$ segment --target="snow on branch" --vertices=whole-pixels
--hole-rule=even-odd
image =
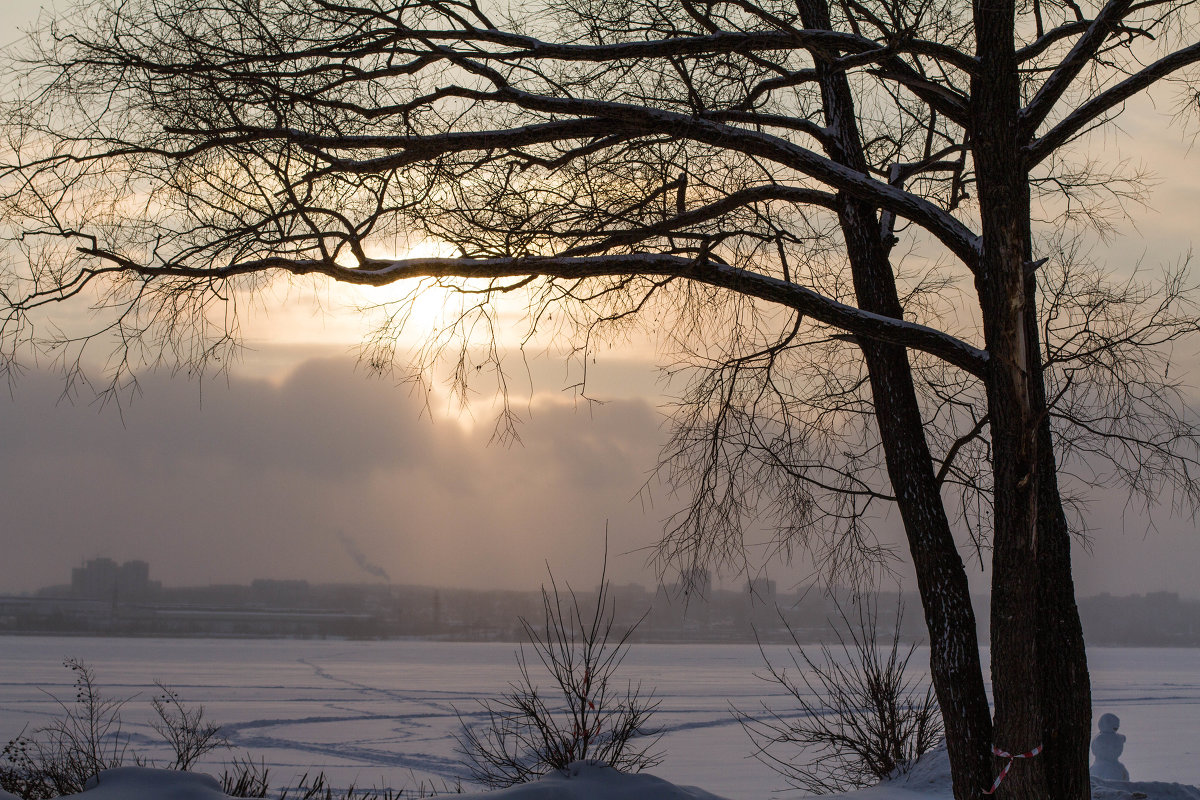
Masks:
[[[427,278],[496,279],[520,277],[525,278],[579,279],[611,277],[681,278],[732,290],[747,296],[778,303],[855,336],[902,345],[930,353],[974,375],[983,376],[989,359],[987,353],[949,334],[921,324],[872,313],[835,300],[805,286],[708,259],[656,253],[494,258],[446,258],[370,259],[354,268],[326,260],[271,257],[212,268],[170,264],[159,266],[145,265],[100,249],[80,248],[80,252],[110,264],[105,268],[90,270],[77,282],[84,285],[96,276],[118,272],[135,274],[145,278],[174,277],[211,281],[276,270],[298,275],[324,275],[337,281],[377,287],[408,279]]]

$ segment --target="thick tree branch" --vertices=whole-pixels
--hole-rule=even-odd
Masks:
[[[828,141],[828,132],[826,128],[808,119],[780,114],[772,114],[749,111],[727,110],[713,110],[700,113],[701,118],[716,122],[749,125],[762,128],[778,128],[800,132],[809,135],[824,146]]]
[[[1080,20],[1063,24],[1048,31],[1028,45],[1016,51],[1017,63],[1024,63],[1040,55],[1056,43],[1062,40],[1086,31],[1093,25],[1094,20]]]
[[[928,352],[976,376],[986,375],[988,354],[949,334],[919,324],[872,313],[839,302],[810,289],[777,278],[709,260],[667,254],[641,253],[578,257],[564,256],[477,259],[457,258],[370,259],[357,267],[348,267],[328,260],[273,257],[243,261],[223,267],[193,267],[176,264],[157,266],[142,264],[114,252],[92,247],[80,247],[79,252],[98,258],[112,266],[88,271],[77,283],[83,284],[100,275],[124,272],[148,278],[175,277],[217,281],[244,275],[276,270],[296,275],[323,275],[340,282],[379,287],[407,279],[437,278],[492,279],[519,277],[541,277],[571,279],[632,276],[681,278],[731,290],[752,297],[784,305],[814,319],[857,336],[892,343]]]
[[[719,217],[734,210],[751,204],[772,201],[780,201],[803,205],[817,206],[837,210],[838,200],[835,194],[812,189],[774,184],[767,184],[750,188],[732,193],[714,202],[653,224],[628,230],[596,235],[600,240],[566,250],[562,255],[579,256],[602,253],[615,247],[629,246],[654,237],[666,235]]]
[[[555,114],[590,115],[611,120],[617,124],[637,123],[647,132],[662,133],[760,157],[791,168],[827,184],[847,194],[890,211],[925,228],[949,249],[972,271],[978,266],[979,238],[952,215],[925,199],[844,166],[813,151],[764,132],[735,128],[675,112],[622,103],[542,96],[506,87],[495,94],[496,98],[526,109]]]
[[[469,27],[463,30],[410,28],[394,20],[386,31],[371,29],[359,31],[334,41],[290,50],[235,55],[205,62],[176,63],[141,54],[137,66],[163,73],[195,75],[321,59],[336,61],[358,59],[377,54],[404,55],[423,60],[430,56],[446,58],[446,52],[435,43],[492,44],[510,48],[506,50],[487,50],[474,46],[460,55],[486,61],[554,61],[594,63],[687,56],[701,57],[721,54],[803,50],[831,55],[877,53],[881,58],[902,53],[936,58],[970,74],[976,67],[974,57],[941,43],[909,37],[886,49],[878,41],[852,33],[794,28],[766,31],[719,31],[708,35],[672,37],[593,45],[557,43],[507,31]],[[129,51],[91,46],[97,56],[107,54],[128,61]],[[209,45],[216,54],[222,50],[218,43]],[[432,44],[435,48],[432,55],[427,48]],[[344,64],[335,68],[350,70]]]
[[[659,39],[596,45],[574,45],[546,42],[532,37],[498,31],[439,31],[405,30],[404,38],[433,41],[487,42],[518,48],[510,51],[470,53],[472,57],[488,60],[533,60],[542,59],[607,63],[618,60],[729,53],[749,53],[774,50],[804,50],[835,55],[843,53],[859,54],[877,52],[882,57],[897,53],[908,53],[940,59],[969,74],[977,65],[972,56],[937,42],[908,38],[884,52],[879,42],[850,33],[796,28],[792,27],[785,30],[714,33],[710,35]]]
[[[894,81],[905,87],[929,106],[964,129],[969,124],[969,102],[965,96],[949,87],[927,79],[899,58],[893,58],[888,60],[884,66],[874,70],[874,74],[884,79]]]
[[[206,141],[207,131],[194,132],[202,140],[181,151],[188,154],[230,143],[275,139],[294,142],[319,155],[328,165],[318,173],[372,174],[395,169],[465,151],[505,149],[536,143],[623,134],[663,134],[708,144],[773,161],[828,184],[845,193],[874,204],[923,226],[974,271],[978,258],[978,238],[952,215],[925,199],[837,163],[813,151],[764,132],[735,127],[675,112],[624,103],[537,95],[505,86],[495,92],[479,93],[478,98],[550,114],[578,116],[582,118],[499,130],[450,132],[418,136],[324,136],[293,129],[233,129],[215,132],[214,138]],[[358,148],[397,149],[402,151],[369,159],[340,158],[325,151]]]
[[[1200,62],[1200,42],[1167,55],[1084,103],[1027,146],[1028,162],[1030,168],[1038,164],[1073,137],[1108,111],[1172,73],[1184,67]]]
[[[1067,55],[1044,82],[1027,106],[1020,113],[1020,123],[1025,136],[1032,137],[1038,128],[1051,112],[1054,106],[1075,79],[1097,54],[1112,31],[1132,4],[1133,0],[1109,0]]]

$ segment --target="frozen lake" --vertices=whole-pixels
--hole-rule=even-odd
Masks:
[[[460,774],[452,737],[459,725],[454,709],[469,715],[476,710],[476,698],[495,696],[516,676],[513,644],[408,641],[369,642],[300,640],[136,639],[0,636],[0,743],[47,720],[57,709],[43,689],[70,701],[72,675],[60,663],[67,656],[91,663],[103,688],[114,697],[138,696],[124,710],[125,729],[135,735],[134,748],[152,757],[163,755],[148,727],[150,687],[156,679],[176,689],[186,703],[203,704],[238,749],[270,765],[273,785],[285,784],[307,771],[327,771],[336,784],[411,786],[420,780],[451,781]],[[754,645],[636,645],[631,650],[621,674],[655,692],[662,703],[653,721],[664,729],[665,761],[652,772],[674,782],[700,786],[735,800],[761,798],[782,787],[780,778],[750,757],[750,741],[729,713],[731,705],[751,711],[763,700],[778,710],[788,708],[778,689],[753,677],[762,670],[761,657]],[[1115,712],[1128,739],[1122,759],[1134,779],[1200,783],[1200,649],[1099,649],[1090,649],[1095,713]],[[782,664],[785,647],[766,648]],[[924,669],[925,652],[919,650],[912,663]]]

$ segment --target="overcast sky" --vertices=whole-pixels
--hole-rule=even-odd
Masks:
[[[237,376],[227,387],[151,375],[124,417],[84,405],[55,404],[62,378],[35,373],[23,379],[0,424],[0,503],[5,510],[6,557],[0,562],[0,586],[24,590],[68,578],[70,567],[86,557],[142,558],[150,561],[154,577],[169,583],[247,582],[254,577],[370,580],[343,543],[344,537],[396,582],[537,587],[548,561],[565,574],[584,576],[590,564],[598,573],[607,518],[614,553],[653,543],[660,512],[645,513],[636,497],[656,459],[661,415],[644,400],[619,400],[588,410],[564,401],[539,401],[527,408],[520,446],[489,446],[490,425],[467,428],[449,419],[431,419],[409,390],[355,373],[352,359],[302,361],[280,382]]]
[[[122,414],[90,404],[86,394],[73,403],[60,401],[61,377],[34,369],[18,382],[11,401],[0,398],[0,534],[0,591],[24,591],[69,580],[70,567],[96,556],[150,561],[152,577],[170,585],[249,581],[256,577],[365,580],[382,569],[393,582],[533,588],[543,579],[547,560],[559,575],[584,583],[597,575],[608,521],[613,578],[651,582],[643,562],[674,502],[659,490],[642,491],[666,432],[651,354],[638,346],[603,353],[592,377],[592,393],[607,404],[580,403],[560,389],[573,380],[553,358],[534,364],[532,399],[522,405],[521,444],[489,447],[492,411],[483,403],[474,420],[454,420],[437,396],[429,409],[407,389],[355,370],[352,352],[358,321],[335,302],[326,316],[315,316],[311,305],[293,302],[248,327],[251,354],[228,378],[199,383],[161,373],[144,376],[144,391]],[[1167,103],[1143,104],[1122,120],[1124,130],[1097,144],[1147,167],[1165,180],[1121,238],[1104,245],[1116,269],[1171,262],[1191,247],[1200,200],[1200,154],[1186,159],[1187,137],[1167,126]],[[1119,497],[1095,497],[1092,549],[1076,551],[1078,591],[1126,594],[1164,589],[1199,597],[1200,535],[1193,520],[1163,517],[1154,533],[1137,513],[1123,514]],[[30,0],[3,0],[0,21],[10,33],[33,20],[39,4]],[[770,568],[784,586],[808,573],[808,564]]]

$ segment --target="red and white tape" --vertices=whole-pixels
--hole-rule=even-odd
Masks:
[[[1002,750],[993,745],[990,751],[996,756],[1009,759],[995,780],[991,788],[983,791],[983,794],[990,795],[996,791],[1010,770],[1013,764],[1015,759],[1020,759],[1031,758],[1039,754],[1042,750],[1042,745],[1038,745],[1031,750],[1025,753],[1013,754]]]

